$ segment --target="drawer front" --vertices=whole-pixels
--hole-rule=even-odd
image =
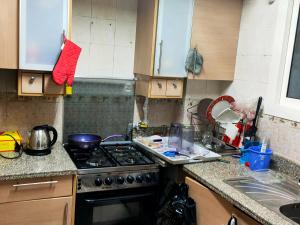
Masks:
[[[21,78],[21,87],[22,93],[27,94],[42,94],[43,92],[43,76],[42,74],[26,73],[22,73]]]
[[[166,80],[162,79],[153,79],[151,82],[151,96],[165,96],[166,94]]]
[[[40,199],[67,196],[71,196],[72,192],[73,176],[63,176],[61,177],[55,177],[41,178],[27,179],[8,181],[2,181],[0,184],[0,203],[9,202]]]
[[[167,80],[166,96],[173,97],[182,97],[183,91],[183,80]]]
[[[0,204],[0,215],[1,213],[0,222],[1,225],[71,225],[72,217],[72,197],[64,197],[60,198],[56,198],[37,200],[16,202]]]
[[[60,86],[55,84],[52,78],[52,75],[50,74],[44,74],[44,94],[53,95],[60,95],[64,94],[64,85],[60,85]]]

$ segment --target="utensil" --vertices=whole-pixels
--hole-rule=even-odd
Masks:
[[[68,144],[72,147],[82,149],[93,149],[99,146],[102,140],[102,139],[99,135],[93,134],[83,133],[79,133],[77,134],[73,134],[68,136]]]
[[[258,115],[260,111],[260,109],[262,102],[263,98],[260,96],[258,100],[255,116],[253,120],[253,124],[249,129],[245,131],[245,135],[243,136],[248,137],[250,137],[250,139],[254,139],[252,138],[255,137],[257,130],[257,123]]]
[[[168,157],[174,157],[178,155],[179,156],[184,156],[190,158],[190,156],[186,154],[181,153],[176,151],[165,151],[167,152],[163,152],[163,156],[164,155]]]
[[[208,122],[208,119],[206,113],[207,115],[207,110],[209,106],[213,100],[214,99],[207,98],[203,98],[205,99],[200,100],[199,104],[198,102],[197,111],[198,117],[201,121],[206,122]]]
[[[42,126],[37,126],[32,129],[28,138],[25,152],[30,155],[46,155],[51,153],[51,147],[56,143],[57,139],[57,132],[55,128],[51,126],[47,125],[40,125]],[[51,140],[50,133],[54,134]]]
[[[176,151],[180,151],[181,150],[182,142],[182,124],[178,123],[171,123],[169,134],[168,142],[168,146],[176,149]]]
[[[194,135],[195,131],[194,126],[190,125],[183,125],[182,129],[181,144],[181,150],[190,154],[194,153]]]
[[[228,122],[234,123],[238,122],[240,120],[239,116],[235,115],[237,114],[231,110],[231,103],[235,102],[234,98],[230,96],[221,96],[216,99],[217,100],[212,101],[208,107],[206,114],[208,119],[210,123],[215,124],[216,122],[223,123],[230,123]]]

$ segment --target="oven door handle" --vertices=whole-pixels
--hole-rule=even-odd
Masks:
[[[134,195],[121,196],[115,197],[106,198],[94,199],[84,199],[84,203],[89,206],[99,206],[104,205],[107,203],[111,203],[125,201],[132,201],[137,199],[141,199],[151,197],[155,196],[153,195],[155,194],[151,192],[151,193],[138,194]]]

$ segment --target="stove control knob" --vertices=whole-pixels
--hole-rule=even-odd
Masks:
[[[152,182],[152,178],[151,174],[146,174],[145,176],[145,180],[147,183],[151,183]]]
[[[134,177],[130,175],[129,176],[128,175],[126,179],[127,181],[127,182],[131,184],[132,183],[134,182]]]
[[[103,182],[102,183],[102,179],[98,177],[98,178],[95,179],[95,185],[97,186],[101,186]]]
[[[142,183],[143,179],[144,178],[140,175],[136,176],[136,182],[138,183]]]
[[[116,180],[118,184],[123,184],[125,180],[124,181],[124,177],[120,176],[119,177],[118,176]]]
[[[111,185],[113,183],[113,179],[110,177],[106,177],[104,181],[106,185]]]

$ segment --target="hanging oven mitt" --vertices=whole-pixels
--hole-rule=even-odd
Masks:
[[[72,86],[74,78],[77,63],[79,56],[81,52],[81,48],[71,41],[65,38],[65,41],[63,47],[62,45],[62,50],[55,66],[52,73],[54,82],[59,85],[63,85],[66,81],[68,86]]]
[[[187,58],[185,63],[185,67],[186,71],[191,73],[195,75],[199,75],[201,71],[203,63],[203,56],[198,52],[196,48],[189,50]]]

